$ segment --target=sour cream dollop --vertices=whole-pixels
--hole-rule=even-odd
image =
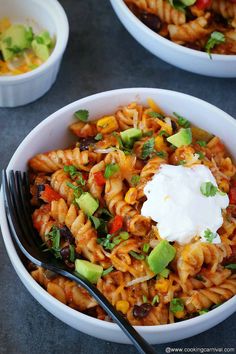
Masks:
[[[200,189],[201,185],[206,182],[210,182],[217,187],[216,181],[209,168],[203,165],[196,165],[192,167],[176,166],[164,164],[154,176],[152,180],[147,183],[144,189],[144,192],[147,198],[143,205],[141,212],[143,216],[149,217],[156,222],[160,237],[169,241],[176,241],[181,244],[189,243],[195,237],[200,235],[202,242],[208,242],[205,238],[205,231],[209,230],[216,235],[211,243],[221,243],[220,236],[216,233],[223,223],[222,210],[228,206],[229,200],[227,194],[223,195],[217,192],[215,196],[208,196],[203,195]]]

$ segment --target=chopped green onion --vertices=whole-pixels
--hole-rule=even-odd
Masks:
[[[198,140],[200,141],[196,141],[198,142],[196,143],[202,147],[205,147],[207,144],[207,142],[202,140]]]
[[[140,180],[140,176],[138,175],[133,175],[131,179],[131,185],[133,186],[137,186],[137,184],[138,184]]]
[[[150,249],[150,245],[148,243],[144,243],[143,247],[143,251],[144,253],[148,253],[149,249]]]
[[[143,295],[142,299],[143,297],[143,303],[147,303],[148,302],[147,297],[146,295]]]
[[[170,305],[170,311],[173,313],[180,312],[178,311],[183,311],[184,309],[184,304],[182,299],[178,298],[173,298],[175,299],[171,300]]]
[[[89,218],[92,222],[96,230],[97,229],[98,229],[101,224],[101,223],[100,219],[94,216],[90,216]]]
[[[102,272],[102,276],[105,276],[114,270],[113,266],[110,266],[110,267],[106,269]]]
[[[225,268],[233,270],[236,270],[236,263],[231,263],[233,264],[229,264],[225,266]]]
[[[205,155],[200,151],[195,153],[197,154],[199,159],[202,160],[200,159],[204,159]]]
[[[86,122],[88,120],[89,114],[88,110],[79,110],[74,113],[75,118],[76,118],[81,121],[84,122]]]
[[[71,245],[70,243],[69,247],[70,255],[69,253],[69,258],[71,262],[74,262],[75,260],[75,249],[74,245]]]
[[[145,258],[145,256],[143,254],[137,253],[133,251],[130,251],[129,254],[134,258],[138,260],[144,260]]]
[[[166,156],[166,152],[162,151],[159,151],[155,152],[155,155],[159,157],[164,158]]]
[[[119,236],[122,240],[126,240],[129,239],[129,233],[125,231],[121,232],[120,232]]]
[[[106,166],[104,174],[104,176],[107,180],[108,179],[112,176],[117,172],[119,171],[119,165],[115,163],[113,163],[106,165]]]
[[[154,134],[153,130],[151,130],[143,133],[143,137],[152,136]]]
[[[188,128],[190,127],[190,122],[185,118],[175,112],[173,112],[174,116],[178,119],[178,123],[181,127]]]
[[[210,311],[207,309],[203,309],[199,311],[199,314],[202,315]]]
[[[162,130],[157,134],[160,136],[164,136],[168,137],[171,135],[164,130]]]
[[[159,113],[154,111],[150,111],[149,113],[148,111],[148,115],[153,118],[158,118],[162,120],[165,118],[162,114]]]
[[[159,301],[159,297],[160,296],[156,295],[153,297],[152,303],[151,303],[153,307],[156,303],[160,302]]]
[[[201,274],[199,274],[195,276],[195,280],[196,279],[200,281],[203,281],[204,283],[205,280]]]
[[[103,135],[100,133],[99,133],[93,138],[98,141],[99,141],[103,139]]]
[[[168,268],[166,268],[161,272],[160,271],[159,275],[164,278],[168,278],[170,271]]]

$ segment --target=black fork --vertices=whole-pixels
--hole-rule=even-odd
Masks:
[[[37,265],[66,277],[74,281],[87,290],[106,312],[119,326],[122,330],[129,338],[140,353],[155,354],[154,350],[146,341],[132,326],[111,304],[101,292],[91,283],[85,278],[76,272],[68,270],[64,264],[59,260],[53,257],[47,252],[43,252],[40,247],[40,243],[39,238],[34,229],[31,221],[29,183],[27,175],[24,171],[23,176],[20,171],[9,171],[9,181],[5,170],[2,171],[2,184],[6,214],[10,231],[13,237],[23,254],[32,262]]]

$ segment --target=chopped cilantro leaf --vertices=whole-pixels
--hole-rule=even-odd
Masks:
[[[89,115],[89,114],[88,110],[79,110],[74,113],[75,118],[76,118],[81,121],[83,122],[87,122]]]
[[[200,189],[201,193],[205,196],[208,197],[212,197],[216,195],[217,193],[223,196],[227,194],[223,192],[216,186],[212,184],[214,183],[210,182],[205,182],[201,184]]]
[[[145,159],[144,160],[151,155],[151,152],[152,154],[154,150],[155,140],[154,138],[151,138],[145,142],[142,148],[141,157],[141,159]]]
[[[222,33],[217,31],[213,31],[215,32],[212,32],[205,46],[205,49],[206,51],[209,55],[212,60],[211,51],[216,45],[226,42],[225,41],[225,35]]]
[[[205,238],[207,242],[212,243],[213,241],[217,236],[217,234],[212,232],[210,229],[208,229],[204,231],[204,238]]]

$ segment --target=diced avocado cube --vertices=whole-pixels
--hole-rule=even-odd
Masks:
[[[142,136],[142,131],[140,129],[136,128],[132,128],[125,130],[120,133],[122,141],[126,146],[132,147],[135,141],[141,138]]]
[[[180,0],[181,2],[182,3],[186,6],[190,6],[194,4],[196,1],[197,0]]]
[[[91,216],[92,216],[99,206],[99,203],[93,197],[89,192],[85,192],[87,193],[83,193],[80,197],[75,199],[76,203],[78,204],[80,208],[86,215]]]
[[[92,283],[97,283],[97,282],[101,276],[103,271],[103,267],[99,265],[91,263],[91,262],[84,260],[76,259],[75,262],[75,268],[76,272],[77,272],[83,276]]]
[[[47,45],[42,43],[38,43],[38,42],[35,38],[32,42],[32,48],[36,56],[43,61],[45,61],[49,58],[50,54],[50,51]]]
[[[41,44],[46,44],[44,45],[50,46],[52,42],[50,35],[48,31],[45,31],[41,32],[37,37],[36,35],[36,40],[40,43],[41,41]]]
[[[150,267],[151,270],[156,274],[161,273],[174,258],[176,252],[175,248],[171,245],[170,245],[168,241],[164,240],[163,240],[158,243],[158,244],[151,252],[148,257],[148,263]]]
[[[27,28],[25,26],[21,25],[11,25],[7,30],[2,33],[1,38],[1,50],[5,61],[11,60],[13,56],[19,52],[24,49],[29,48],[30,44]]]
[[[181,147],[182,146],[191,144],[192,140],[192,135],[191,128],[185,128],[187,129],[181,128],[179,132],[167,138],[167,141],[173,145],[177,147]]]

